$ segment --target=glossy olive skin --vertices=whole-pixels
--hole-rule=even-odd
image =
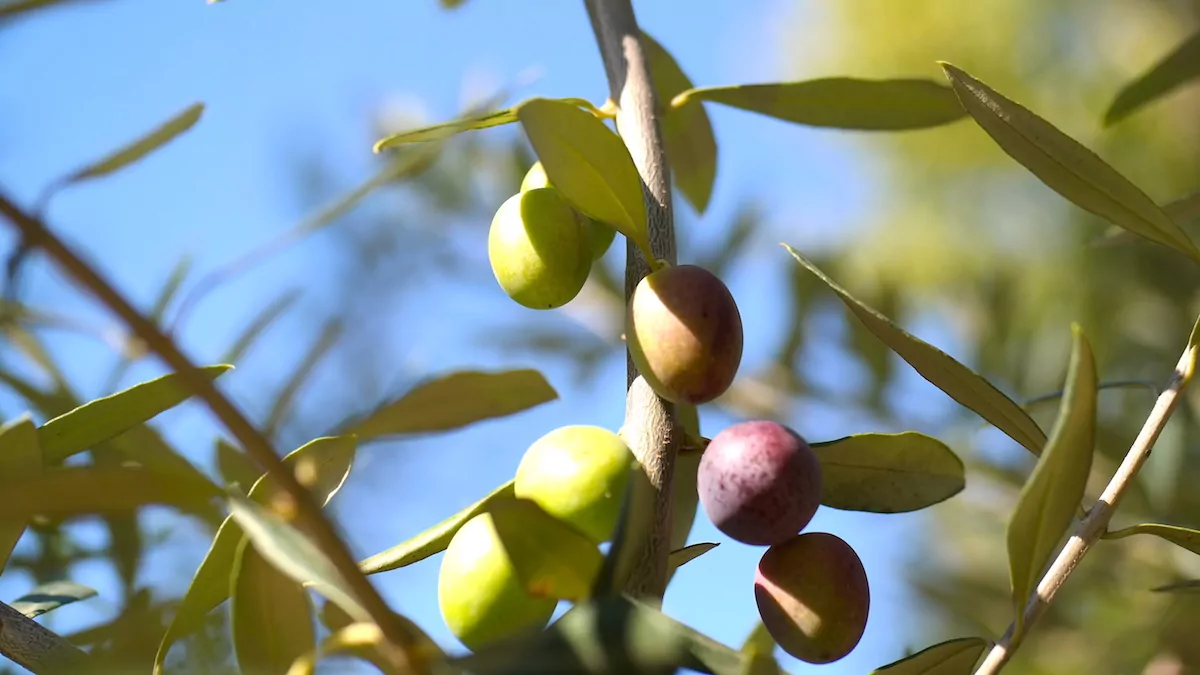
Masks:
[[[515,194],[504,202],[493,217],[488,237],[488,255],[494,276],[507,295],[519,304],[532,309],[553,309],[563,306],[577,296],[585,283],[591,268],[589,241],[576,212],[555,188],[540,188]]]
[[[636,460],[631,450],[616,433],[598,426],[582,425],[569,425],[554,430],[541,437],[526,450],[517,469],[514,487],[515,496],[533,501],[548,513],[570,524],[598,544],[609,540],[613,535],[632,467]]]
[[[743,350],[743,327],[737,304],[725,284],[708,270],[694,265],[681,265],[661,269],[646,276],[637,285],[628,305],[626,317],[626,341],[636,368],[657,395],[673,403],[695,405],[713,401],[730,387],[740,366]]]
[[[598,260],[607,252],[615,238],[617,230],[581,213],[577,215],[582,220],[584,230],[589,239],[589,248],[593,260]],[[539,188],[552,187],[547,175],[541,162],[536,162],[526,174],[520,187],[521,192]]]
[[[804,439],[790,428],[771,421],[757,420],[736,424],[723,430],[711,439],[700,461],[697,482],[700,502],[707,516],[720,531],[738,541],[749,545],[770,546],[791,538],[808,525],[820,505],[822,486],[821,468],[815,454]]]
[[[828,533],[815,532],[802,534],[768,549],[758,564],[755,581],[755,598],[764,626],[780,647],[793,657],[812,664],[827,664],[843,658],[857,646],[865,630],[870,609],[870,592],[868,579],[860,558],[850,545],[840,538]]]

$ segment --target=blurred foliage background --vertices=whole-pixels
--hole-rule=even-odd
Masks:
[[[1033,457],[928,386],[861,327],[817,281],[778,252],[774,242],[787,239],[866,302],[977,370],[1020,401],[1059,389],[1070,345],[1069,323],[1079,320],[1094,345],[1102,380],[1144,382],[1101,393],[1102,422],[1089,496],[1097,495],[1134,438],[1200,310],[1200,272],[1180,254],[1109,231],[1107,224],[1069,205],[1003,153],[979,128],[967,120],[934,130],[901,134],[848,134],[840,141],[864,169],[852,219],[836,229],[820,227],[821,213],[772,212],[750,194],[715,227],[675,199],[681,261],[702,263],[723,277],[771,265],[787,291],[778,333],[760,336],[733,389],[713,406],[723,418],[774,417],[830,408],[887,429],[916,428],[949,442],[968,464],[968,488],[947,508],[931,509],[908,548],[905,574],[921,600],[903,609],[913,641],[920,636],[1001,635],[1011,618],[1003,528]],[[480,245],[497,204],[515,191],[533,159],[523,138],[511,130],[459,135],[435,153],[420,145],[374,158],[377,173],[359,203],[325,212],[358,187],[330,165],[325,147],[302,144],[286,162],[296,211],[312,219],[284,236],[299,239],[320,230],[332,282],[315,294],[285,297],[262,311],[259,329],[289,313],[303,317],[307,353],[296,354],[293,373],[243,386],[257,395],[239,397],[282,448],[293,448],[413,385],[413,378],[389,378],[412,336],[405,330],[431,317],[413,315],[413,301],[432,277],[471,289],[495,285]],[[776,48],[792,79],[837,75],[941,77],[937,59],[959,65],[1093,149],[1162,204],[1200,191],[1200,87],[1183,88],[1108,129],[1100,121],[1117,90],[1200,27],[1200,1],[981,0],[977,2],[842,0],[785,8]],[[1200,558],[1150,537],[1099,542],[1006,670],[1013,673],[1200,673],[1200,597],[1151,592],[1150,588],[1200,574]],[[40,582],[58,578],[80,561],[110,562],[125,584],[114,622],[86,631],[86,638],[150,659],[172,599],[151,596],[138,578],[160,531],[136,519],[106,519],[110,539],[101,547],[83,544],[59,523],[42,523],[9,564]],[[581,383],[603,376],[601,366],[621,357],[620,243],[601,261],[580,298],[551,316],[485,312],[474,336],[521,359],[559,362]],[[1112,528],[1142,521],[1200,526],[1200,455],[1196,433],[1200,397],[1193,392],[1166,431]],[[4,305],[5,350],[0,382],[44,419],[82,402],[76,386],[42,351],[40,333],[59,324],[51,308],[26,307],[14,301]],[[174,672],[218,672],[231,659],[219,611],[204,634],[188,639],[187,657],[170,661]],[[361,126],[364,140],[429,121],[417,105],[384,104]],[[180,303],[210,270],[182,269],[183,289],[160,296],[160,314],[168,324],[189,319]],[[1053,400],[1032,407],[1047,430],[1057,408]],[[129,382],[122,364],[104,383],[109,391]],[[1183,226],[1200,237],[1200,217]],[[813,359],[835,363],[834,377]],[[213,461],[228,478],[240,471]],[[304,388],[320,392],[299,403]],[[183,563],[170,573],[191,576]],[[238,351],[253,359],[253,343]],[[321,362],[335,363],[309,377]],[[269,256],[288,255],[281,244]]]

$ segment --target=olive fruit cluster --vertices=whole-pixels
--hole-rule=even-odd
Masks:
[[[507,295],[519,304],[532,309],[554,309],[564,305],[576,297],[587,280],[593,262],[603,256],[615,238],[616,230],[577,211],[559,191],[551,185],[540,162],[533,165],[524,178],[519,192],[502,203],[493,217],[488,236],[488,254],[494,276]]]
[[[865,630],[870,604],[869,584],[861,560],[851,546],[833,534],[817,532],[799,533],[809,524],[820,504],[823,484],[820,463],[805,439],[793,430],[776,422],[757,420],[732,425],[713,437],[702,453],[697,478],[699,502],[714,526],[731,538],[747,545],[768,547],[758,565],[754,585],[756,603],[765,628],[784,651],[801,660],[818,665],[842,659],[857,645]]]
[[[438,583],[438,598],[442,617],[452,634],[472,650],[522,630],[545,627],[561,597],[526,587],[519,578],[500,531],[519,532],[522,538],[532,542],[541,568],[551,577],[564,569],[577,576],[581,569],[597,573],[599,554],[586,559],[547,524],[567,524],[596,546],[610,539],[618,521],[622,498],[636,457],[617,434],[596,426],[572,425],[558,428],[536,440],[525,452],[516,471],[513,498],[470,518],[452,537],[442,559]],[[529,510],[514,507],[521,500],[534,504],[559,523],[536,517]]]

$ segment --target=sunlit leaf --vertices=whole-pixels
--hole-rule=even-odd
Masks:
[[[919,374],[966,408],[972,410],[1036,455],[1040,454],[1046,441],[1044,434],[1033,419],[1015,402],[982,377],[940,350],[908,333],[881,314],[859,301],[791,247],[784,243],[784,248],[803,266],[829,286],[865,327],[915,369]]]
[[[195,103],[129,144],[99,160],[75,172],[65,179],[64,183],[75,183],[113,173],[140,160],[190,129],[198,122],[205,108],[204,103]]]
[[[1139,534],[1146,534],[1156,536],[1194,553],[1200,554],[1200,531],[1183,527],[1160,524],[1141,524],[1106,533],[1102,535],[1104,539],[1118,539]]]
[[[902,659],[872,671],[872,675],[969,675],[973,672],[975,664],[984,651],[990,644],[986,639],[972,637],[955,639],[934,645]]]
[[[774,657],[769,653],[765,653],[757,651],[753,651],[747,654],[741,670],[742,675],[778,675],[781,671]]]
[[[374,153],[411,143],[420,143],[441,140],[465,131],[482,129],[517,122],[517,108],[514,107],[490,112],[474,116],[410,130],[390,135],[376,142],[374,146]]]
[[[518,117],[529,140],[551,183],[580,211],[617,229],[637,245],[650,258],[648,227],[641,177],[622,139],[594,115],[566,102],[535,97],[517,107]]]
[[[671,552],[669,556],[668,565],[671,569],[675,569],[692,561],[717,547],[717,543],[702,542],[685,547]]]
[[[770,634],[763,622],[760,619],[742,644],[741,651],[745,655],[753,652],[768,653],[773,653],[776,646],[774,639]]]
[[[698,213],[704,214],[710,200],[717,168],[717,146],[710,120],[702,104],[696,100],[668,110],[659,118],[666,154],[673,176],[680,191]],[[658,42],[643,31],[642,40],[659,104],[665,107],[678,94],[694,86],[671,54]]]
[[[316,647],[316,639],[311,602],[307,591],[302,584],[280,572],[255,551],[248,538],[243,540],[237,550],[231,572],[230,607],[230,626],[235,654],[241,673],[248,675],[276,675],[287,672],[293,662]]]
[[[43,470],[42,458],[35,427],[27,413],[4,424],[0,430],[0,480],[19,481],[39,474]],[[2,571],[8,559],[24,532],[28,522],[25,518],[0,521],[0,571]]]
[[[174,615],[161,641],[154,663],[154,673],[160,673],[170,647],[183,636],[201,627],[205,615],[228,598],[230,574],[238,547],[243,537],[242,528],[231,518],[226,518],[221,524],[205,557],[195,574]],[[327,504],[340,489],[349,474],[356,448],[353,437],[329,437],[316,439],[290,453],[282,460],[284,465],[297,471],[298,475],[315,477],[313,483],[308,486],[314,500],[323,505]],[[250,488],[248,496],[259,503],[268,503],[279,488],[263,474]]]
[[[148,505],[162,505],[175,507],[186,513],[203,509],[209,500],[220,495],[210,483],[185,479],[180,476],[137,467],[102,467],[84,466],[48,469],[33,477],[17,478],[6,476],[0,477],[0,493],[5,497],[0,502],[0,520],[26,520],[38,515],[53,518],[69,518],[82,515],[127,512]]]
[[[1088,149],[1027,109],[1001,95],[954,66],[944,63],[943,67],[963,106],[986,133],[1009,155],[1052,189],[1076,205],[1133,233],[1172,248],[1200,261],[1200,251],[1183,230],[1145,193]]]
[[[393,570],[418,562],[445,550],[453,537],[462,526],[473,517],[485,511],[496,501],[514,497],[514,481],[510,480],[483,498],[434,526],[411,538],[393,547],[362,560],[358,565],[367,575]]]
[[[589,538],[571,526],[547,513],[531,500],[514,498],[495,501],[488,510],[497,535],[521,585],[532,597],[547,597],[578,602],[587,599],[592,584],[603,560],[603,555]],[[549,541],[553,542],[553,555],[546,554]]]
[[[362,657],[363,651],[375,648],[384,643],[384,637],[378,625],[371,623],[352,623],[338,629],[323,640],[318,648],[314,648],[297,658],[286,671],[286,675],[310,675],[315,672],[319,658],[343,655],[347,654]]]
[[[1073,348],[1058,417],[1044,451],[1022,490],[1007,529],[1007,542],[1017,633],[1022,631],[1024,607],[1042,572],[1066,531],[1083,497],[1092,462],[1095,434],[1095,421],[1097,394],[1095,365],[1090,345],[1078,326],[1073,324]]]
[[[38,437],[46,463],[52,464],[90,448],[96,444],[113,438],[126,431],[151,419],[162,412],[180,404],[192,395],[180,373],[172,373],[156,379],[144,382],[109,396],[91,401],[71,411],[48,421],[38,429]],[[233,367],[228,365],[215,365],[202,368],[203,373],[211,381]]]
[[[710,101],[773,117],[784,121],[812,126],[859,130],[892,131],[927,128],[947,124],[965,116],[950,88],[928,79],[906,79],[876,80],[842,77],[832,77],[795,82],[706,87],[692,89],[677,95],[671,105],[675,109],[694,101]]]
[[[1166,95],[1190,81],[1200,77],[1200,31],[1189,37],[1147,71],[1121,89],[1105,114],[1104,124],[1108,126],[1116,123],[1147,104]]]
[[[59,580],[42,584],[9,604],[14,609],[30,618],[40,616],[60,607],[90,598],[97,595],[97,590],[68,580]]]
[[[402,615],[393,613],[395,620],[401,624],[414,639],[410,646],[410,654],[419,659],[424,659],[428,662],[439,662],[445,659],[445,653],[428,635],[424,630],[410,619]],[[322,603],[319,620],[331,631],[336,632],[355,623],[353,618],[334,603],[327,600]],[[365,646],[359,648],[347,650],[359,657],[374,663],[384,672],[388,672],[388,667],[380,665],[383,656],[375,649]]]
[[[459,428],[480,421],[510,415],[556,399],[557,393],[539,372],[528,369],[499,372],[461,371],[427,381],[415,387],[398,400],[388,403],[353,425],[350,431],[364,441],[384,436],[442,431]]]
[[[965,488],[965,474],[963,462],[939,440],[910,431],[896,434],[866,433],[811,445],[820,463],[823,484],[821,504],[837,509],[883,513],[901,513],[926,508],[956,495]]]

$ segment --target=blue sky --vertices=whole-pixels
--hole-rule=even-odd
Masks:
[[[543,76],[520,95],[579,96],[601,103],[608,91],[582,3],[523,0],[502,3],[475,0],[454,13],[441,11],[434,0],[340,3],[231,0],[210,7],[201,0],[110,0],[42,14],[8,28],[0,45],[0,108],[0,185],[29,204],[46,183],[122,144],[197,100],[208,105],[202,122],[188,134],[135,168],[59,195],[49,213],[53,225],[144,307],[180,256],[188,253],[201,273],[227,261],[299,221],[285,163],[291,151],[319,149],[348,185],[369,175],[372,163],[369,120],[384,97],[418,98],[433,119],[452,116],[462,107],[465,79],[501,86],[536,68]],[[543,367],[561,400],[521,415],[416,443],[365,448],[334,509],[359,555],[374,553],[420,531],[510,478],[527,444],[563,421],[618,427],[623,411],[624,360],[611,358],[591,385],[576,386],[563,366]],[[721,149],[714,203],[688,236],[711,242],[746,196],[764,204],[772,230],[751,248],[754,256],[780,256],[779,240],[799,245],[844,235],[870,197],[871,168],[845,135],[795,127],[743,112],[709,108]],[[798,18],[809,2],[687,3],[636,3],[642,25],[671,51],[698,85],[780,80],[796,75],[783,56],[785,41],[805,39]],[[871,578],[872,615],[860,648],[822,672],[864,673],[935,640],[921,634],[898,569],[923,516],[882,516],[822,510],[808,529],[835,532],[858,549]],[[665,611],[718,639],[737,646],[755,622],[752,577],[760,550],[729,542],[700,517],[691,539],[724,545],[681,570],[666,599]],[[404,337],[396,378],[459,369],[543,366],[457,336],[478,316],[478,302],[510,318],[524,316],[496,290],[469,295],[433,280],[423,299],[431,323],[418,329],[393,325]],[[215,359],[250,316],[289,284],[317,292],[329,281],[318,235],[209,297],[186,326],[182,343],[200,362]],[[783,295],[777,265],[740,265],[727,276],[746,321],[747,366],[756,365],[789,318],[775,308]],[[391,602],[448,647],[458,648],[436,612],[436,559],[374,578]],[[247,387],[281,379],[318,329],[294,322],[272,333],[247,364],[221,381],[238,399],[252,399]],[[85,395],[97,395],[114,357],[92,338],[55,336],[54,351]],[[42,264],[36,264],[24,284],[31,302],[108,326],[109,318]],[[199,466],[208,469],[215,424],[195,405],[165,413],[157,422]],[[180,530],[180,543],[147,561],[146,579],[165,588],[181,588],[203,555],[204,541]],[[58,612],[51,624],[65,632],[105,616],[104,593],[116,582],[103,566],[87,564],[76,570],[78,581],[99,588],[102,597]],[[867,430],[840,410],[805,405],[786,421],[814,441]],[[837,380],[844,360],[826,349],[811,370],[823,381]],[[0,596],[8,600],[27,589],[27,581],[11,573],[0,580]],[[706,436],[732,421],[717,409],[701,411]],[[131,370],[125,385],[160,372],[148,361]],[[792,673],[815,668],[783,658]]]

